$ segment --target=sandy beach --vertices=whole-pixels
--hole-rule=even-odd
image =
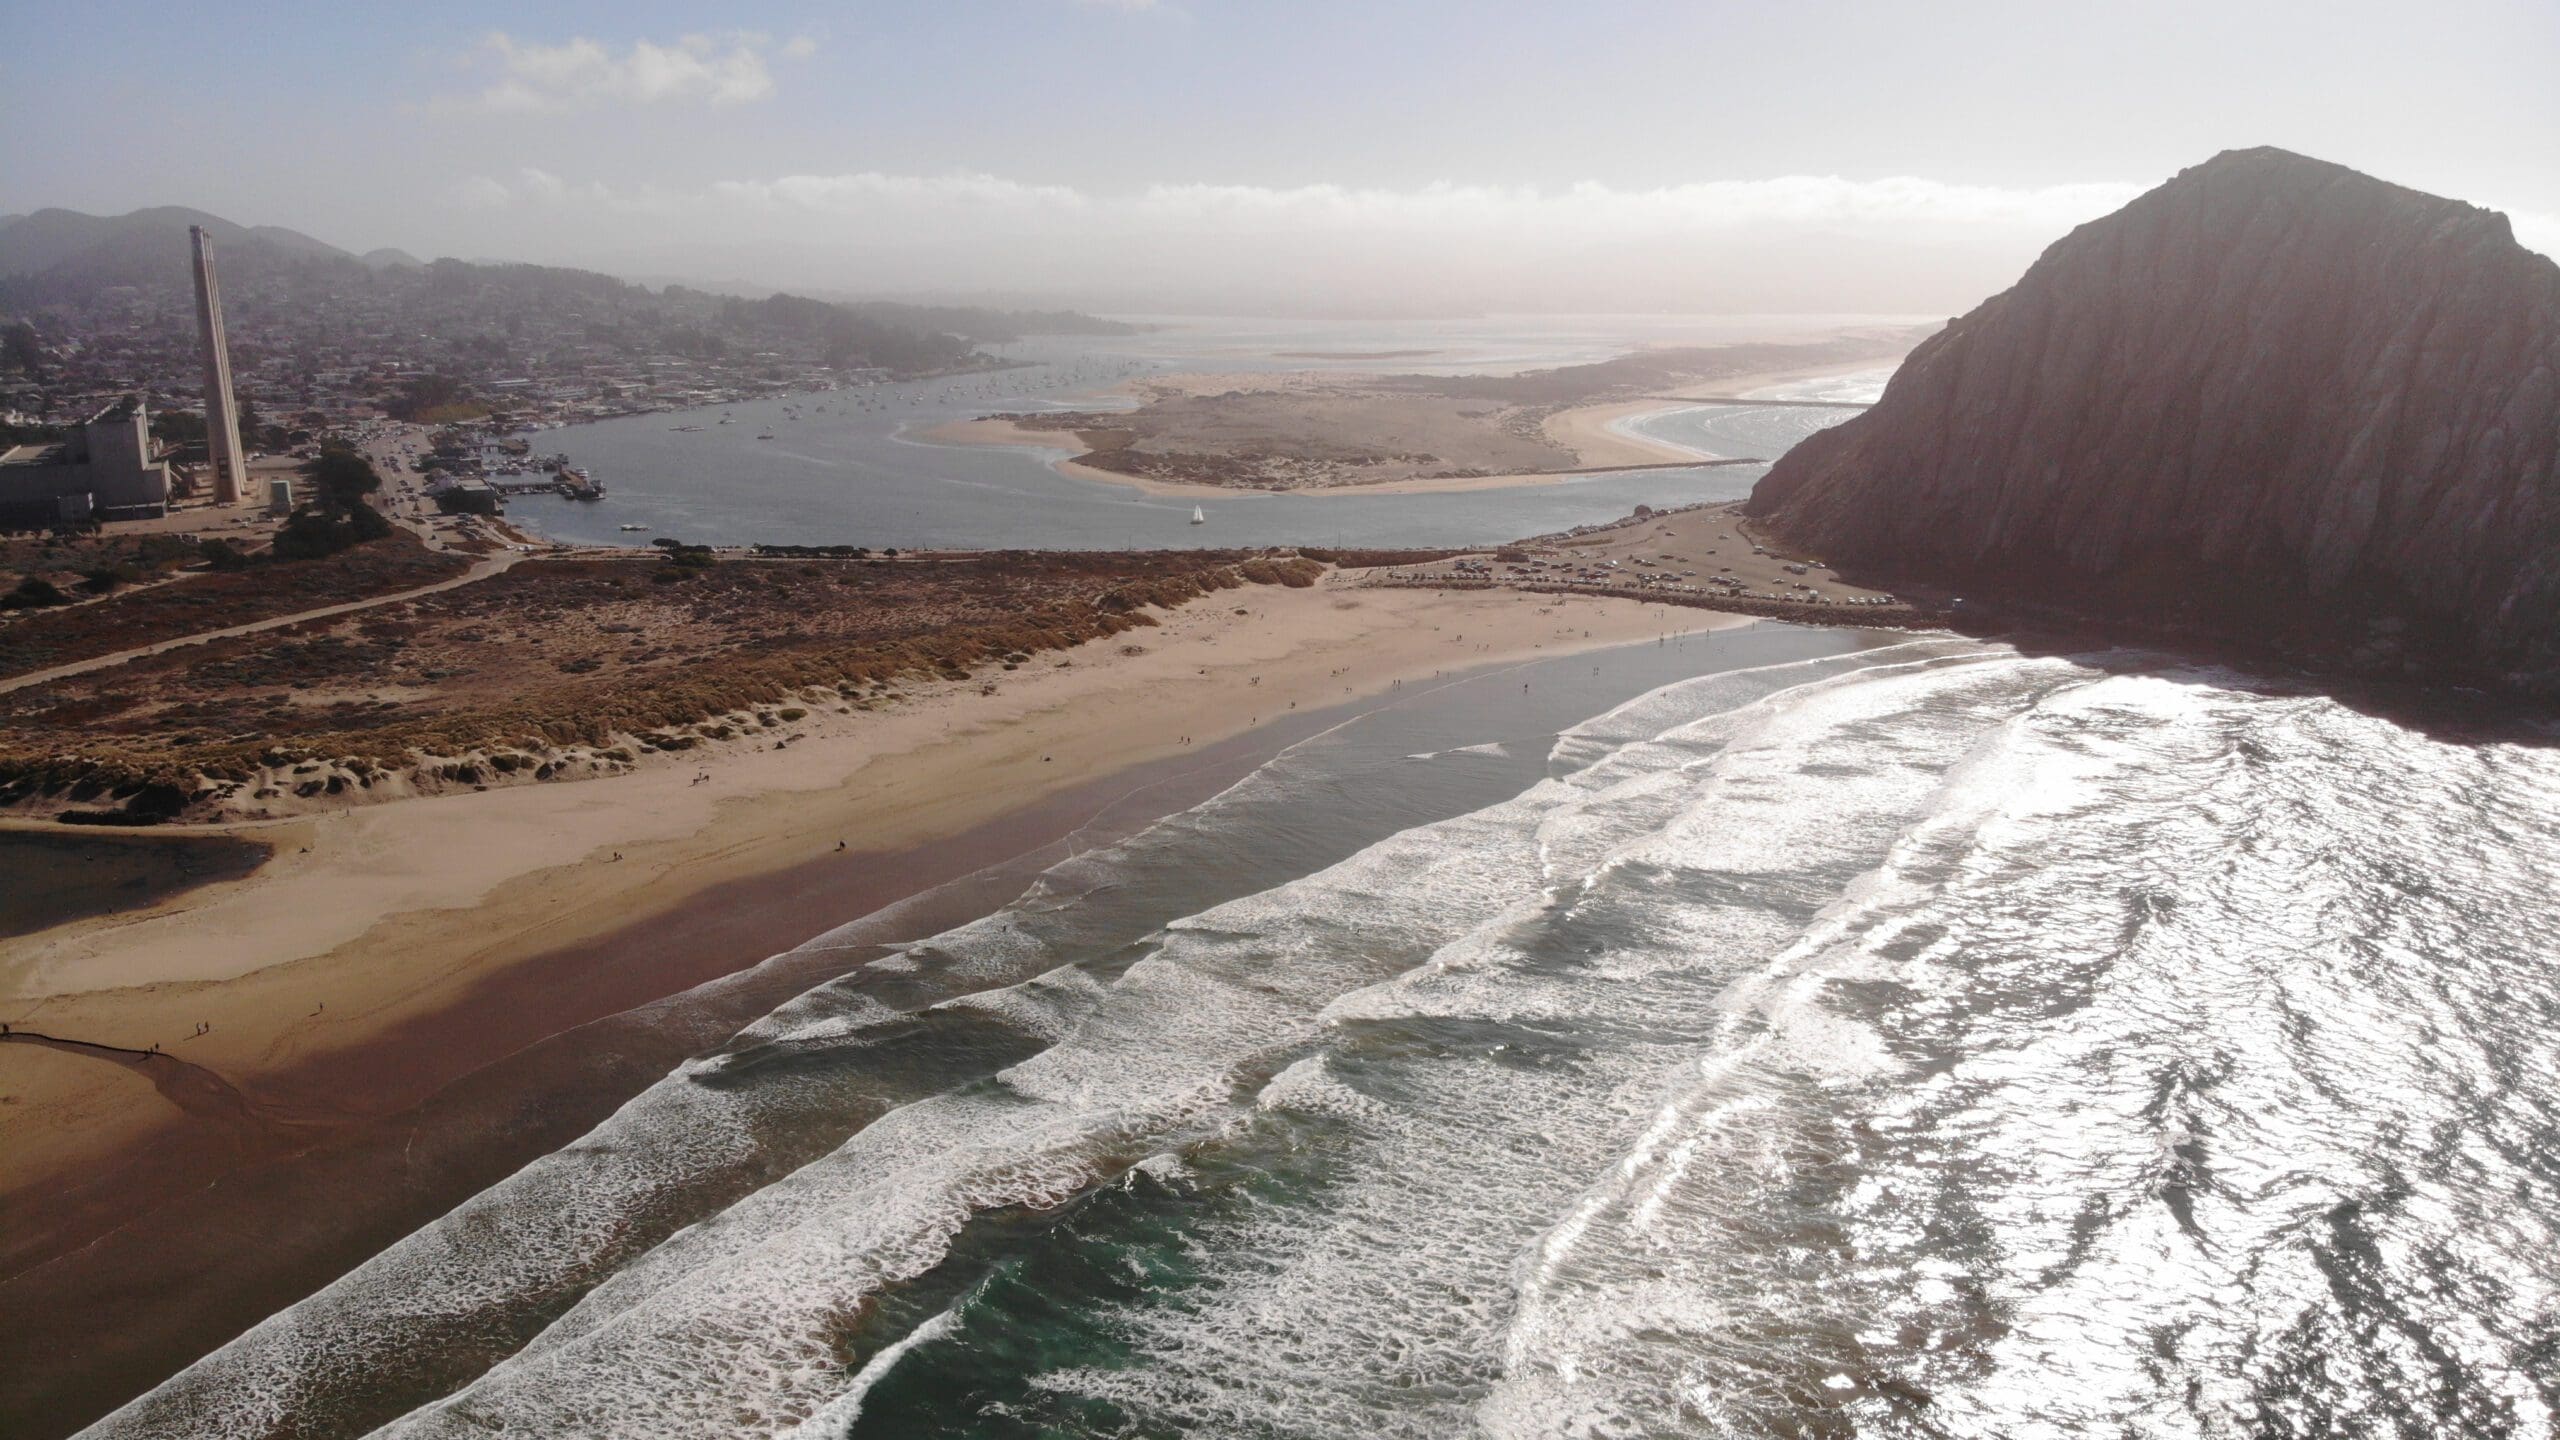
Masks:
[[[1254,587],[1170,612],[1163,626],[1047,657],[986,695],[975,684],[935,687],[889,713],[843,716],[787,749],[733,745],[669,760],[628,776],[413,799],[234,829],[275,844],[277,857],[248,880],[212,885],[146,910],[70,924],[0,944],[0,1006],[15,1027],[140,1051],[154,1045],[242,1090],[313,1055],[356,1048],[538,954],[684,907],[704,889],[836,854],[879,854],[963,830],[1070,785],[1242,732],[1296,706],[1318,707],[1452,669],[1739,623],[1733,618],[1618,601],[1353,589],[1336,581],[1306,590]],[[0,1048],[0,1144],[13,1156],[5,1194],[22,1198],[72,1167],[86,1166],[179,1113],[134,1071],[90,1057],[18,1045]],[[463,1073],[490,1058],[463,1044],[407,1082],[413,1088]],[[414,1097],[363,1096],[365,1107]]]
[[[1563,407],[1538,423],[1546,438],[1575,456],[1574,468],[1467,476],[1408,478],[1367,483],[1295,488],[1286,493],[1307,496],[1457,493],[1561,484],[1632,468],[1700,462],[1705,458],[1681,446],[1633,433],[1631,421],[1684,409],[1695,402],[1668,396],[1650,396]],[[1050,467],[1066,476],[1132,488],[1150,495],[1206,501],[1252,492],[1244,487],[1178,481],[1111,470],[1078,462],[1076,436],[1067,431],[1030,429],[998,417],[946,423],[916,432],[911,438],[936,445],[1029,447],[1059,452]],[[1192,374],[1149,378],[1114,387],[1113,393],[1128,395],[1213,395],[1250,386],[1289,394],[1312,393],[1378,376],[1289,372]],[[1874,369],[1884,362],[1870,359],[1745,374],[1692,388],[1737,396],[1791,382]]]
[[[1752,623],[1745,618],[1621,599],[1363,587],[1335,574],[1311,589],[1251,585],[1162,613],[1163,623],[1048,655],[1000,681],[919,687],[893,711],[836,717],[785,748],[710,745],[617,777],[429,796],[221,829],[274,846],[275,858],[245,878],[218,878],[146,906],[0,941],[0,1016],[22,1033],[0,1053],[0,1329],[77,1310],[61,1333],[78,1361],[0,1384],[0,1409],[67,1430],[308,1292],[527,1160],[572,1140],[683,1057],[869,952],[793,948],[881,906],[947,925],[1011,898],[1027,860],[1058,857],[1108,812],[1135,822],[1208,797],[1331,709],[1483,667]],[[246,1226],[262,1234],[257,1247],[223,1243]]]
[[[0,1057],[0,1326],[81,1304],[77,1366],[0,1387],[0,1414],[30,1406],[72,1425],[303,1294],[529,1158],[568,1143],[683,1057],[853,959],[794,947],[881,906],[1001,903],[975,891],[1037,854],[1054,856],[1106,812],[1128,815],[1259,762],[1300,717],[1482,667],[1752,623],[1746,618],[1633,598],[1378,586],[1336,573],[1309,590],[1257,583],[1156,613],[1162,624],[1011,660],[1002,673],[905,683],[887,708],[792,707],[789,725],[639,757],[632,772],[570,783],[502,783],[347,805],[315,785],[261,790],[268,818],[154,828],[154,844],[222,837],[268,846],[272,858],[102,912],[67,910],[0,944],[0,1016],[19,1032]],[[1481,467],[1558,464],[1558,469],[1292,487],[1300,494],[1452,492],[1563,484],[1621,469],[1696,463],[1693,452],[1631,433],[1631,422],[1685,403],[1621,390],[1606,403],[1514,403],[1505,431],[1450,396],[1362,395],[1394,436],[1409,415],[1422,443]],[[979,419],[918,435],[939,444],[1038,446],[1068,475],[1215,503],[1241,488],[1131,475],[1062,459],[1076,434]],[[1283,413],[1323,429],[1339,380],[1262,376]],[[360,685],[300,691],[317,702],[380,699]],[[1490,426],[1512,450],[1464,448],[1459,432]],[[1736,377],[1735,392],[1797,378],[1793,371]],[[253,1224],[267,1243],[242,1250],[220,1240]],[[60,830],[31,819],[1,824],[40,837]],[[1212,376],[1160,381],[1224,393]]]
[[[1549,437],[1573,451],[1583,467],[1639,465],[1703,458],[1685,447],[1645,437],[1619,425],[1623,422],[1670,412],[1683,407],[1647,398],[1567,408],[1547,417],[1541,427]]]
[[[1315,498],[1346,495],[1456,493],[1568,483],[1629,468],[1696,462],[1698,457],[1677,448],[1628,436],[1600,436],[1597,444],[1621,447],[1609,453],[1635,458],[1614,458],[1590,469],[1456,477],[1421,478],[1292,490],[1287,494]],[[1061,432],[1027,430],[1003,420],[983,419],[945,424],[914,437],[936,444],[1020,446],[1060,450]],[[1079,463],[1071,457],[1052,460],[1052,469],[1072,477],[1133,488],[1146,494],[1208,501],[1261,492],[1237,487],[1186,483],[1125,474]],[[1626,414],[1661,413],[1681,406],[1641,400],[1625,406],[1591,407]]]

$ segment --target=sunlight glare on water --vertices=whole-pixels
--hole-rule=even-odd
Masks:
[[[355,1434],[312,1376],[424,1333],[463,1356],[386,1435],[1967,1435],[2550,1435],[2560,1326],[2560,977],[2553,968],[2560,761],[2547,736],[2451,739],[2311,693],[2129,654],[2032,658],[1993,644],[1935,638],[1775,655],[1662,686],[1553,736],[1542,767],[1500,745],[1363,751],[1301,748],[1206,806],[1055,872],[1015,906],[810,993],[633,1102],[616,1119],[100,1424],[100,1435]],[[1504,792],[1341,848],[1321,839],[1372,798],[1511,777]],[[780,1174],[687,1200],[684,1179],[831,1135]],[[466,1317],[552,1294],[523,1343],[468,1344]],[[688,1203],[698,1216],[652,1243],[616,1248],[638,1214]]]

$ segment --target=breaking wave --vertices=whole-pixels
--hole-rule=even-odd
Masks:
[[[109,1436],[1292,1435],[2546,1435],[2560,1398],[2560,752],[2539,743],[2446,740],[2308,692],[2135,656],[2037,657],[1936,638],[1705,675],[1656,690],[1560,734],[1526,788],[1372,837],[1343,817],[1383,788],[1518,762],[1501,746],[1404,747],[1354,777],[1296,751],[1204,806],[1051,872],[1015,905],[814,989],[640,1096],[581,1142],[539,1161],[100,1423]]]

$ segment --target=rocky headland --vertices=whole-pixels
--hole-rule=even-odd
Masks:
[[[1982,603],[2260,643],[2369,674],[2453,677],[2560,695],[2560,265],[2517,244],[2505,216],[2278,149],[2227,151],[2056,242],[2018,282],[1918,346],[1871,411],[1802,442],[1755,489],[1747,508],[1760,525],[1851,573],[1902,586],[1933,584]]]

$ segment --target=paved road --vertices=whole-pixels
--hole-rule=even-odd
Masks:
[[[421,587],[181,637],[0,680],[0,694],[114,666],[186,646],[265,631],[409,600],[460,587],[500,574],[527,556],[523,553],[509,551],[490,556],[456,577]]]

